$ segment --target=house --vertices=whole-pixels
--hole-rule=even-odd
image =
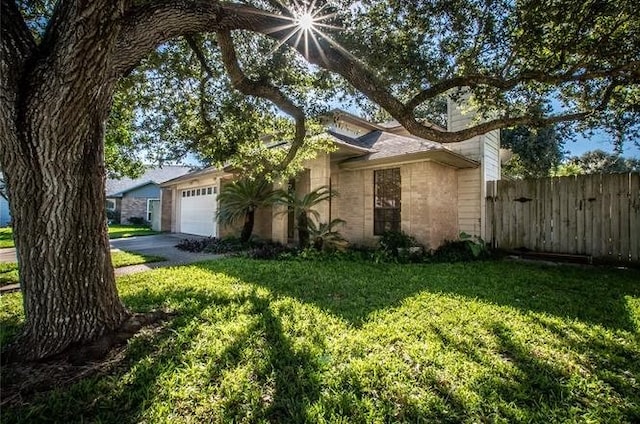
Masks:
[[[333,139],[336,149],[329,153],[319,153],[316,158],[306,163],[304,171],[291,181],[279,182],[276,186],[292,189],[301,196],[320,186],[328,186],[340,194],[317,208],[324,223],[336,218],[346,221],[340,232],[351,243],[374,244],[385,230],[403,230],[428,247],[435,248],[448,239],[457,239],[461,232],[485,237],[485,211],[486,181],[500,179],[499,135],[496,131],[461,142],[445,145],[413,136],[396,122],[377,124],[337,109],[327,122],[327,134]],[[209,236],[223,236],[233,229],[218,228],[215,220],[217,195],[224,184],[236,177],[227,169],[208,168],[162,183],[161,230]],[[283,211],[283,205],[257,211],[254,232],[257,236],[283,242],[293,242],[295,235],[293,217]],[[474,115],[450,101],[448,107],[448,131],[457,131],[471,124]]]
[[[130,218],[141,218],[146,221],[153,222],[154,218],[153,214],[154,204],[159,204],[160,196],[160,184],[167,181],[188,173],[191,168],[183,166],[164,166],[156,168],[148,168],[143,175],[135,179],[128,178],[116,179],[109,179],[106,183],[106,209],[113,212],[116,218],[116,222],[128,223]],[[159,228],[159,221],[155,228]]]
[[[4,197],[0,196],[0,227],[4,227],[8,226],[11,222],[11,218],[8,201]]]

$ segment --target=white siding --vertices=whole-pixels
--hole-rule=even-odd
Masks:
[[[500,179],[501,171],[499,155],[500,142],[499,131],[493,131],[484,135],[475,137],[466,141],[447,144],[448,148],[465,156],[480,162],[480,169],[458,170],[458,219],[460,231],[486,238],[486,221],[485,217],[486,193],[486,182]],[[460,107],[449,98],[448,103],[448,131],[460,131],[475,124],[473,111],[464,106]]]

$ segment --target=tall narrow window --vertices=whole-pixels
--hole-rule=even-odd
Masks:
[[[381,235],[387,231],[400,231],[401,215],[401,180],[399,168],[387,169],[374,171],[374,235]]]

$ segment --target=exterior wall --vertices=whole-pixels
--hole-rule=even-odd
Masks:
[[[161,194],[161,190],[157,184],[152,183],[127,192],[121,199],[116,199],[116,211],[120,211],[120,222],[124,224],[128,224],[128,219],[134,217],[140,217],[146,220],[147,218],[147,201],[150,199],[160,199]]]
[[[121,205],[121,223],[126,224],[128,223],[128,219],[134,217],[140,217],[146,220],[147,208],[147,198],[130,197],[128,196],[122,198]]]
[[[363,244],[372,244],[376,242],[373,233],[373,170],[341,170],[332,176],[332,188],[339,193],[338,197],[334,198],[332,202],[332,219],[338,218],[347,222],[338,229],[344,237],[352,243]]]
[[[274,241],[279,242],[284,244],[288,242],[288,227],[287,225],[288,221],[286,212],[287,208],[285,205],[274,205],[272,208],[272,224],[271,239]],[[287,187],[287,181],[274,182],[274,189],[280,189],[285,190]]]
[[[457,179],[455,169],[432,162],[423,162],[401,166],[402,195],[402,230],[413,236],[420,242],[429,248],[437,248],[446,240],[456,239],[458,235],[457,204]]]
[[[161,231],[166,231],[170,232],[172,223],[172,216],[174,200],[173,196],[174,190],[169,188],[165,188],[161,190],[161,228],[160,226]]]
[[[9,205],[6,199],[2,197],[0,197],[0,226],[7,226],[11,221],[11,217],[9,207]]]
[[[401,196],[401,229],[429,248],[437,248],[445,239],[454,239],[458,237],[457,194],[457,175],[455,169],[432,162],[421,162],[409,164],[386,166],[378,169],[400,168],[402,189]],[[373,210],[374,198],[373,178],[374,169],[363,170],[340,170],[332,175],[332,185],[339,195],[332,203],[332,216],[346,221],[345,225],[339,229],[343,236],[352,243],[371,245],[377,243],[378,237],[373,235]]]
[[[330,155],[327,153],[322,153],[316,158],[306,163],[306,166],[309,170],[309,184],[308,191],[300,191],[301,194],[305,194],[309,192],[324,186],[329,187],[331,183],[331,172]],[[321,203],[314,208],[316,210],[320,213],[321,222],[328,222],[330,214],[329,211],[329,201]]]
[[[458,202],[459,230],[488,239],[486,223],[486,182],[501,179],[500,151],[500,140],[499,131],[493,131],[462,142],[447,144],[447,148],[475,160],[479,161],[482,165],[477,169],[458,170]],[[459,131],[476,124],[474,120],[474,111],[463,103],[462,107],[449,99],[448,104],[448,131]]]
[[[127,191],[124,197],[145,198],[159,199],[161,191],[160,187],[154,183],[148,184],[129,191]]]
[[[254,226],[253,235],[262,239],[271,239],[272,235],[272,221],[273,211],[271,207],[266,208],[261,208],[256,211],[255,216],[255,221]]]
[[[121,198],[117,197],[107,197],[106,200],[109,200],[114,202],[115,206],[112,210],[114,211],[117,217],[114,220],[115,223],[120,223],[122,222],[121,218],[122,200]]]

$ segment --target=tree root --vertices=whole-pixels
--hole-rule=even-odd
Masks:
[[[106,373],[113,369],[125,359],[127,341],[144,329],[161,330],[165,322],[172,318],[175,314],[162,311],[132,314],[117,331],[103,336],[87,344],[73,346],[59,354],[44,360],[28,362],[15,360],[3,365],[1,387],[2,385],[2,397],[0,401],[0,407],[18,405],[29,400],[33,395],[62,387],[66,387],[80,380],[97,374]]]

